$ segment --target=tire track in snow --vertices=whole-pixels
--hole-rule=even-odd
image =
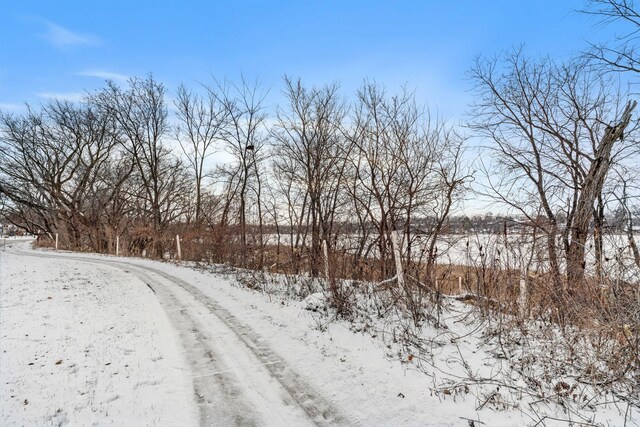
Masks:
[[[192,384],[200,414],[200,425],[225,425],[248,426],[256,425],[255,416],[251,407],[244,402],[242,393],[232,375],[228,372],[224,372],[227,368],[220,360],[212,346],[212,337],[206,333],[206,328],[189,315],[187,308],[182,307],[176,297],[161,284],[144,273],[135,269],[127,268],[144,283],[151,288],[174,328],[179,331],[180,337],[192,375]],[[204,374],[213,371],[224,371],[214,378],[204,376]]]
[[[180,334],[193,375],[192,379],[200,414],[201,425],[222,425],[226,424],[241,425],[345,425],[349,422],[338,414],[332,406],[306,384],[303,378],[284,363],[263,338],[214,300],[196,287],[177,277],[154,268],[124,261],[115,261],[83,257],[14,251],[23,256],[67,259],[89,263],[99,263],[131,272],[155,291],[155,295],[168,317]]]

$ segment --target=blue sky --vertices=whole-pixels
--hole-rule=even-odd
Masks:
[[[561,59],[586,48],[587,40],[595,42],[612,38],[615,28],[598,25],[596,19],[575,12],[585,6],[586,0],[389,1],[365,0],[283,1],[173,1],[12,1],[4,0],[0,9],[0,110],[15,109],[25,101],[36,104],[54,96],[76,99],[85,91],[100,87],[106,77],[124,81],[129,76],[144,76],[151,71],[172,92],[181,81],[191,87],[208,80],[210,75],[235,80],[241,73],[250,78],[259,78],[270,91],[269,103],[277,103],[284,73],[315,85],[339,81],[346,95],[353,93],[365,78],[377,80],[393,91],[404,83],[417,91],[418,97],[449,119],[457,120],[464,112],[470,99],[470,84],[465,75],[477,55],[492,56],[523,42],[532,54],[548,54]]]

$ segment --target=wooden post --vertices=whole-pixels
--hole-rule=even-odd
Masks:
[[[119,256],[119,236],[116,236],[116,248],[115,255],[118,256]]]
[[[518,302],[520,314],[523,318],[526,313],[526,309],[528,296],[528,292],[526,280],[526,272],[521,272],[519,287],[519,295]]]
[[[182,257],[181,252],[180,237],[177,233],[176,238],[177,252],[178,258],[180,261]]]
[[[459,293],[462,294],[463,294],[462,277],[460,276],[458,277]]]
[[[57,232],[55,235],[55,250],[59,250],[58,249],[59,236]]]
[[[327,242],[328,241],[324,240],[322,242],[324,258],[324,264],[325,276],[326,278],[328,283],[330,283],[329,267],[328,246]]]
[[[397,231],[393,230],[391,233],[391,240],[394,252],[395,263],[396,267],[396,272],[398,283],[400,287],[404,287],[405,284],[404,279],[403,268],[401,258],[401,250],[398,242],[398,238]]]

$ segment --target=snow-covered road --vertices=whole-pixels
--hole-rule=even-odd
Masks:
[[[127,270],[113,266],[83,262],[45,255],[34,251],[25,252],[27,247],[24,243],[13,243],[0,257],[0,377],[2,381],[0,389],[0,425],[195,425],[198,416],[183,356],[175,343],[178,339],[160,305],[154,302],[153,293]]]
[[[472,401],[460,402],[446,396],[434,396],[430,388],[431,378],[418,370],[410,360],[400,361],[369,334],[354,333],[345,322],[318,325],[324,321],[301,307],[299,302],[274,297],[234,285],[232,277],[150,260],[37,250],[24,242],[10,244],[0,257],[0,425],[244,425],[406,425],[459,426],[489,416],[493,426],[522,424],[519,413],[477,412]]]
[[[28,251],[23,250],[12,250],[4,257],[20,259],[35,267],[44,266],[52,262],[75,265],[76,269],[84,267],[94,268],[108,275],[130,275],[147,286],[148,293],[155,296],[166,316],[155,320],[160,323],[168,321],[177,334],[160,325],[157,339],[170,347],[177,345],[184,354],[183,366],[177,367],[178,371],[189,371],[181,380],[189,379],[193,390],[193,397],[182,395],[181,413],[196,403],[198,409],[200,425],[314,425],[341,424],[345,421],[279,357],[273,352],[262,338],[213,300],[185,281],[154,268],[121,261],[101,259],[89,259],[85,257]],[[188,421],[172,413],[168,420],[156,418],[156,423],[163,425],[174,417],[177,425],[189,425]],[[92,276],[84,287],[97,285]],[[146,381],[151,385],[158,386],[158,382]],[[48,272],[33,270],[40,275]],[[145,307],[131,307],[135,311]],[[161,406],[168,402],[156,402]],[[171,389],[176,383],[168,384]],[[149,306],[149,300],[142,303]]]

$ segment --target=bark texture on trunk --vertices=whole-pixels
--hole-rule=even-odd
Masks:
[[[571,240],[567,257],[567,283],[569,290],[584,279],[585,267],[585,246],[589,231],[590,222],[593,216],[593,207],[597,197],[601,194],[605,180],[611,164],[611,152],[616,141],[623,139],[625,129],[631,121],[631,114],[637,105],[637,101],[630,101],[626,106],[617,124],[607,127],[599,145],[594,155],[594,159],[585,178],[576,207],[574,221],[571,232]]]

